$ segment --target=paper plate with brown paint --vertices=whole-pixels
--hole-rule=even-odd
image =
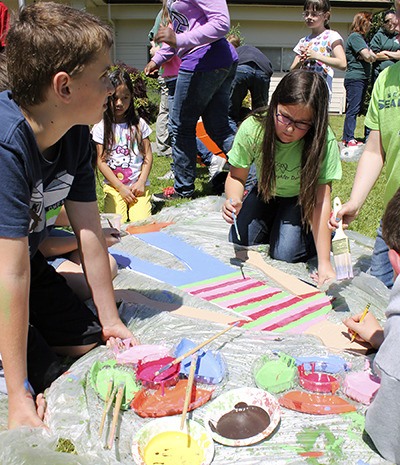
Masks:
[[[161,387],[156,391],[146,389],[142,389],[135,397],[131,403],[131,407],[140,417],[161,417],[181,414],[183,410],[187,384],[187,379],[181,379],[176,385],[162,389]],[[189,405],[188,411],[194,410],[209,401],[215,389],[208,386],[201,387],[195,384],[192,390],[192,394]]]
[[[321,415],[338,414],[348,412],[355,411],[356,407],[340,397],[335,395],[323,394],[315,394],[294,390],[296,391],[291,391],[282,396],[279,400],[280,405],[289,409],[304,413]]]
[[[211,403],[207,409],[204,420],[205,427],[210,433],[215,441],[228,446],[245,446],[259,442],[271,435],[278,425],[280,421],[280,409],[277,400],[269,393],[263,390],[255,388],[246,387],[232,390],[222,394]]]

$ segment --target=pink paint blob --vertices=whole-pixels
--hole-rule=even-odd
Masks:
[[[356,372],[347,374],[343,382],[343,391],[348,397],[361,403],[367,405],[369,405],[374,397],[380,386],[380,379],[367,370],[363,372]]]
[[[156,389],[161,386],[162,388],[172,386],[177,383],[179,378],[180,364],[175,364],[155,377],[155,373],[165,366],[172,362],[175,358],[168,356],[155,360],[151,360],[147,362],[145,360],[139,362],[136,376],[138,380],[140,380],[144,386],[150,389]]]
[[[299,384],[305,389],[309,391],[315,392],[326,393],[330,393],[334,394],[340,387],[339,379],[335,376],[319,371],[315,371],[315,363],[311,363],[311,372],[306,372],[304,364],[298,366]]]
[[[148,361],[152,359],[156,360],[168,355],[169,350],[166,346],[160,345],[146,345],[137,345],[117,354],[116,357],[118,363],[129,364],[137,365],[137,364],[145,359]]]

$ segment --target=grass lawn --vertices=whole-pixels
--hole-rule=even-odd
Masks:
[[[362,209],[358,218],[351,224],[350,229],[354,230],[369,237],[375,237],[376,229],[383,212],[383,193],[385,185],[384,176],[381,175],[369,196]],[[357,162],[342,162],[343,174],[342,180],[333,183],[333,193],[332,197],[339,196],[343,203],[349,198],[357,166]],[[157,193],[161,192],[163,188],[173,185],[173,181],[168,180],[164,181],[156,179],[160,176],[164,175],[170,168],[171,159],[163,157],[159,157],[154,153],[153,167],[150,176],[150,185],[151,193]],[[212,194],[211,186],[208,181],[208,171],[206,167],[202,167],[198,165],[195,189],[194,198],[200,197]],[[330,124],[339,142],[341,140],[344,116],[330,116]],[[363,137],[363,117],[359,117],[357,126],[356,137]],[[102,190],[99,184],[98,187],[99,208],[102,210]],[[168,202],[168,206],[178,205],[188,201],[184,199]],[[165,204],[159,203],[153,207],[153,214],[157,213]],[[155,125],[153,125],[153,131],[150,137],[151,141],[155,141]]]

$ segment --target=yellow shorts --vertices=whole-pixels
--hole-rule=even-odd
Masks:
[[[123,223],[143,220],[147,218],[151,215],[151,204],[150,200],[151,198],[149,188],[146,187],[144,195],[141,197],[137,197],[137,203],[128,206],[117,190],[108,184],[103,184],[103,190],[105,195],[104,202],[104,213],[116,213],[121,215]]]

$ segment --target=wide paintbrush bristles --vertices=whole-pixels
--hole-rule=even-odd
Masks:
[[[344,233],[342,225],[342,221],[340,221],[334,237],[332,240],[332,252],[333,254],[337,280],[349,279],[353,277],[353,272],[349,241],[348,237]],[[335,217],[337,216],[337,212],[341,209],[341,204],[340,200],[337,196],[334,200],[333,209]]]
[[[334,241],[332,241],[332,250],[337,280],[341,280],[346,279],[353,278],[353,272],[349,241],[347,237]]]

